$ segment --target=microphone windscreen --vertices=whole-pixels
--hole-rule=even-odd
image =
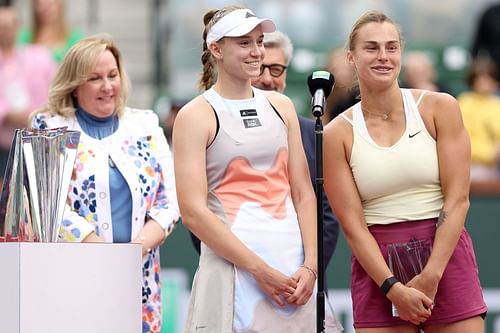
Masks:
[[[335,81],[333,74],[327,71],[316,71],[309,75],[307,81],[309,90],[312,96],[318,89],[322,89],[326,99],[332,91]]]

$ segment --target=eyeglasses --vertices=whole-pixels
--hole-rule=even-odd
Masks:
[[[288,66],[286,66],[279,64],[274,64],[266,65],[262,64],[260,70],[260,75],[262,75],[267,67],[269,70],[270,75],[273,77],[278,77],[282,75],[287,67]]]

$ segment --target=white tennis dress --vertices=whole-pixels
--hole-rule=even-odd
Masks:
[[[242,100],[226,100],[211,89],[203,94],[216,112],[219,128],[215,139],[207,149],[208,206],[244,244],[274,268],[289,276],[298,270],[304,259],[303,244],[296,212],[292,201],[288,173],[288,158],[287,129],[283,121],[260,90],[254,89],[254,98]],[[229,332],[244,333],[257,332],[290,333],[314,332],[316,325],[316,300],[314,294],[304,306],[287,305],[282,309],[262,292],[252,275],[220,258],[202,243],[200,265],[195,278],[188,321],[187,332]],[[327,311],[329,332],[339,332],[338,324],[331,311]]]

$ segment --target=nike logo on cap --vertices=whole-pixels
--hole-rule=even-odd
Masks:
[[[412,138],[421,132],[421,130],[413,134],[409,134],[409,138]]]

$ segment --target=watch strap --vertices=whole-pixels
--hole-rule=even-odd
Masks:
[[[384,295],[388,295],[387,294],[394,284],[395,284],[400,281],[396,278],[397,277],[391,276],[384,280],[384,281],[380,287],[381,290]]]

